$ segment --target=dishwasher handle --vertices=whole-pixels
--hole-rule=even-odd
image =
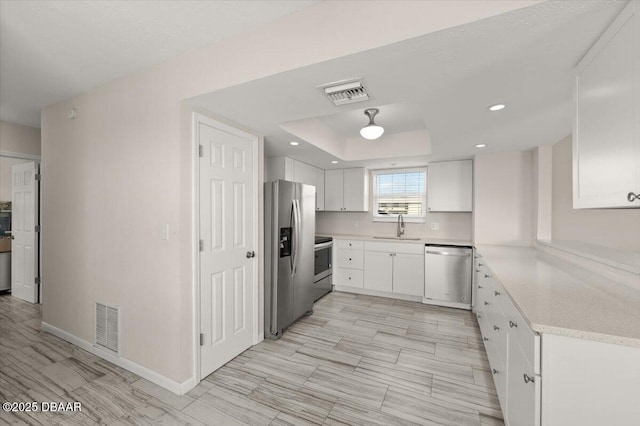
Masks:
[[[454,253],[442,251],[435,251],[425,250],[426,255],[427,254],[431,254],[447,256],[463,257],[467,257],[471,256],[471,252],[465,253]]]

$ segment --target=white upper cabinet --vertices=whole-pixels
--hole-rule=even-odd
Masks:
[[[427,169],[428,173],[427,182],[427,199],[428,211],[433,212],[472,212],[473,178],[472,160],[465,160],[463,161],[454,161],[430,163]]]
[[[355,168],[351,169],[325,170],[325,211],[368,211],[368,173],[366,169],[362,168]]]
[[[324,210],[324,206],[325,202],[324,197],[324,170],[318,168],[302,162],[286,157],[281,156],[266,159],[265,182],[274,181],[280,179],[316,186],[316,210]]]
[[[316,167],[316,208],[319,212],[325,210],[325,171]]]
[[[573,208],[640,207],[640,176],[640,10],[640,2],[632,0],[576,67],[575,104],[575,116],[573,138]]]

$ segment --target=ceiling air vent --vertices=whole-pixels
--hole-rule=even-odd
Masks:
[[[107,349],[117,354],[119,353],[119,323],[120,321],[119,308],[100,303],[96,303],[96,318],[95,341],[97,346]]]
[[[358,102],[366,101],[370,99],[370,97],[364,84],[363,77],[351,79],[324,84],[317,87],[322,90],[326,97],[337,106]]]

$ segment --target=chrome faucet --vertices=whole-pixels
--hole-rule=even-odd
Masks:
[[[398,215],[397,230],[397,238],[399,238],[404,234],[405,230],[405,226],[402,213]]]

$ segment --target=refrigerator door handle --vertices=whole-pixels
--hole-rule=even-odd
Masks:
[[[290,217],[290,223],[292,231],[291,240],[291,252],[289,257],[291,274],[292,278],[295,274],[295,267],[296,245],[297,241],[296,222],[296,210],[295,199],[292,201]]]
[[[299,255],[299,248],[300,246],[299,241],[301,233],[300,224],[301,220],[299,200],[295,199],[293,200],[294,212],[294,220],[295,218],[294,227],[293,252],[295,255],[293,259],[292,276],[296,275],[297,271]]]

